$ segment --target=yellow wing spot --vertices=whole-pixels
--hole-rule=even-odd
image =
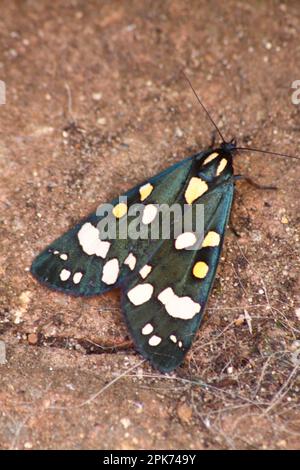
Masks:
[[[124,216],[127,212],[128,208],[127,209],[127,205],[128,204],[120,202],[122,203],[118,203],[113,209],[112,212],[114,216],[118,219]]]
[[[196,263],[193,268],[193,275],[198,278],[202,279],[206,277],[207,274],[209,269],[208,265],[204,262],[202,261],[200,261]]]
[[[185,197],[187,204],[191,204],[208,190],[208,186],[207,183],[200,178],[196,177],[192,177],[185,192]]]
[[[202,246],[203,247],[215,247],[219,245],[220,243],[220,235],[217,233],[213,231],[209,231],[203,241]]]
[[[222,158],[217,168],[216,175],[217,176],[218,176],[222,173],[225,168],[227,164],[227,160],[224,158]]]
[[[214,152],[211,154],[204,160],[203,165],[205,165],[219,156],[218,152]]]
[[[141,201],[144,201],[152,192],[154,188],[153,187],[150,183],[146,183],[146,184],[139,188],[140,196]]]

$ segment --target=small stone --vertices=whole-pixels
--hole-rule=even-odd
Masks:
[[[189,423],[192,417],[192,409],[185,403],[178,405],[177,412],[178,416],[181,422],[185,423]]]
[[[233,372],[233,367],[231,366],[230,365],[227,369],[227,373],[231,375]]]
[[[27,449],[32,449],[33,446],[31,442],[25,442],[24,444],[24,448]]]
[[[209,430],[211,427],[211,423],[209,418],[207,416],[204,420],[205,427],[206,426]]]
[[[282,216],[281,221],[282,224],[288,224],[289,222],[288,218],[286,216]]]
[[[34,129],[33,134],[34,136],[38,137],[51,134],[54,132],[54,128],[50,126],[39,126]]]
[[[262,240],[262,236],[260,231],[256,230],[254,230],[253,232],[252,230],[251,237],[254,242],[260,242]]]
[[[11,49],[10,48],[9,53],[12,58],[16,58],[18,55],[17,51],[15,49]]]
[[[92,94],[92,99],[95,101],[100,101],[102,98],[102,93],[98,92]]]
[[[254,333],[253,332],[252,327],[252,319],[247,310],[245,308],[244,312],[244,316],[248,326],[250,334]]]
[[[33,345],[37,344],[38,340],[38,335],[35,333],[31,333],[29,334],[28,335],[27,340],[29,344]]]
[[[126,26],[125,30],[129,32],[134,31],[136,29],[136,25],[134,24],[128,24],[130,25]]]
[[[183,137],[183,132],[178,126],[175,131],[175,133],[176,137],[181,138]]]
[[[23,315],[27,310],[32,294],[31,291],[25,291],[21,293],[19,297],[20,306],[14,313],[15,316],[14,321],[15,324],[19,324],[23,321],[22,318]]]
[[[286,440],[281,440],[277,442],[277,446],[281,448],[286,448],[287,444]]]
[[[236,321],[235,319],[235,324],[236,326],[240,326],[244,323],[245,319],[243,314],[241,314],[237,319]]]
[[[66,385],[66,389],[67,388],[72,391],[76,390],[75,389],[75,386],[71,383],[67,383]]]
[[[120,422],[124,428],[124,429],[128,429],[131,424],[131,422],[129,418],[122,418],[120,421]]]
[[[298,319],[299,321],[300,319],[300,308],[297,308],[295,311],[296,316]]]
[[[97,124],[101,125],[105,125],[107,121],[106,122],[106,118],[102,117],[101,117],[97,119]]]
[[[294,340],[291,345],[291,349],[293,352],[300,351],[300,340]]]

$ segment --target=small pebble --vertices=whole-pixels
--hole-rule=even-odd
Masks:
[[[38,340],[38,335],[35,333],[31,333],[29,334],[28,335],[27,340],[29,344],[33,345],[37,344]]]
[[[93,100],[96,101],[100,101],[102,97],[102,93],[98,92],[100,93],[93,93],[92,96]]]
[[[235,321],[236,326],[240,326],[244,323],[245,319],[244,315],[242,313]]]
[[[24,448],[27,449],[32,449],[33,446],[31,442],[25,442],[24,444]]]
[[[294,352],[299,350],[300,352],[300,340],[294,340],[291,345],[291,350]]]
[[[125,428],[123,429],[128,429],[131,424],[131,423],[130,419],[126,418],[122,418],[120,421],[122,425]]]
[[[192,409],[185,403],[178,405],[177,412],[178,416],[181,422],[186,423],[187,423],[191,420],[192,416]]]
[[[176,137],[180,138],[183,137],[183,131],[178,127],[177,126],[175,133]]]
[[[97,124],[101,125],[105,125],[106,123],[106,118],[102,117],[101,117],[97,119]]]

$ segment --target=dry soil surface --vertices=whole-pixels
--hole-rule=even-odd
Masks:
[[[298,448],[300,444],[299,376],[300,338],[299,277],[299,161],[245,152],[235,159],[235,172],[250,175],[262,184],[277,184],[278,191],[259,191],[243,182],[238,183],[232,221],[241,238],[228,231],[218,274],[202,327],[184,364],[169,376],[160,374],[143,361],[131,345],[120,309],[118,291],[93,299],[71,298],[45,289],[27,272],[33,258],[44,246],[100,204],[109,200],[151,175],[210,143],[212,128],[179,72],[183,66],[226,138],[236,137],[241,145],[251,145],[299,156],[300,105],[291,103],[292,82],[300,78],[300,1],[128,1],[1,1],[0,36],[0,79],[6,82],[6,104],[0,107],[0,163],[1,167],[0,334],[6,348],[6,363],[2,352],[0,370],[0,448],[139,449]]]

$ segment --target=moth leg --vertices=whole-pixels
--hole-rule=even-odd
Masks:
[[[244,175],[234,175],[234,181],[244,180],[250,185],[257,189],[264,190],[276,190],[279,189],[275,186],[262,185],[253,180],[251,177],[248,177]]]

